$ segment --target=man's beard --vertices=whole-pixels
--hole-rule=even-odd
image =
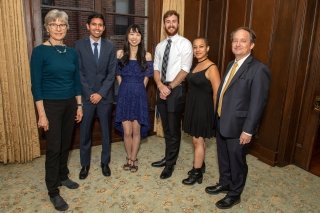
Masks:
[[[177,34],[178,30],[178,28],[175,28],[174,32],[172,33],[167,30],[167,28],[165,28],[166,34],[169,36],[175,36],[173,35]],[[172,27],[171,26],[171,28],[172,28]]]

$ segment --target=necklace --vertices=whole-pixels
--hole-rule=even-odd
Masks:
[[[198,65],[199,64],[203,62],[209,58],[206,58],[200,61],[198,61]]]
[[[67,49],[66,50],[66,45],[64,46],[64,50],[63,51],[59,50],[56,46],[52,44],[50,40],[48,40],[48,41],[52,47],[54,47],[56,51],[60,54],[62,54],[66,53]]]

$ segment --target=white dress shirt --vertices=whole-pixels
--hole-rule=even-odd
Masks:
[[[98,43],[97,47],[98,51],[98,59],[100,55],[101,43],[101,39],[100,37],[98,41],[94,41],[90,36],[90,41],[92,49],[93,54],[94,52],[94,46],[95,48],[94,43]]]
[[[237,67],[234,75],[235,75],[243,63],[249,56],[251,54],[248,54],[248,55],[238,61],[235,60],[234,63],[237,62],[238,66]],[[229,70],[227,75],[223,83],[223,88],[222,86],[221,92],[225,90],[224,89],[225,85],[229,78],[230,74],[230,70]],[[232,65],[230,69],[231,69],[233,65]],[[221,96],[221,93],[220,94]]]
[[[182,70],[183,70],[189,74],[192,63],[193,55],[192,46],[191,42],[187,39],[177,34],[175,36],[169,37],[162,41],[158,44],[155,51],[154,62],[154,70],[160,72],[160,79],[161,77],[161,73],[163,57],[164,53],[167,43],[167,39],[171,39],[172,41],[169,56],[168,64],[166,74],[166,82],[170,82],[174,80],[178,73]]]

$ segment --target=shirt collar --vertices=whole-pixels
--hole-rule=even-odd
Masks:
[[[248,55],[237,61],[235,59],[234,62],[237,62],[238,66],[238,68],[242,65],[245,60],[249,57],[251,53],[248,54]]]
[[[93,47],[93,43],[98,43],[98,45],[99,47],[101,43],[101,39],[100,37],[98,41],[94,41],[89,35],[90,42]]]
[[[172,41],[176,40],[179,36],[179,34],[177,33],[173,36],[167,36],[166,40],[171,39]]]

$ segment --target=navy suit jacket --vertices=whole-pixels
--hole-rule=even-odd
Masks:
[[[91,94],[96,93],[100,94],[102,97],[101,101],[109,103],[113,103],[113,88],[115,77],[115,72],[117,64],[115,47],[110,41],[105,39],[101,39],[101,43],[100,54],[98,64],[96,63],[91,46],[89,37],[85,38],[77,41],[76,40],[75,47],[79,55],[79,62],[80,78],[82,86],[82,95],[85,101],[89,100]]]
[[[220,126],[220,134],[225,137],[232,138],[239,138],[243,131],[253,135],[256,133],[263,111],[267,101],[270,81],[270,72],[267,66],[256,59],[251,54],[243,63],[236,73],[224,94],[222,108],[221,107]],[[234,62],[234,60],[228,64],[227,68],[228,72],[226,72],[218,89],[218,100],[219,100],[221,91],[225,78]]]

